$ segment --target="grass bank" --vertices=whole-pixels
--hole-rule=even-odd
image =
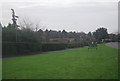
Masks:
[[[87,48],[83,48],[57,53],[46,54],[35,56],[22,57],[5,60],[3,60],[3,79],[41,79],[114,79],[118,78],[118,50],[104,45],[99,45],[98,48],[98,50],[92,49],[88,50]]]

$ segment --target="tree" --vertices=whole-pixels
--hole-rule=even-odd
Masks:
[[[13,25],[9,23],[7,27],[3,27],[2,30],[2,39],[3,43],[4,41],[15,42],[16,40],[16,31],[15,27],[11,26]]]
[[[20,40],[22,39],[22,41],[29,42],[41,42],[42,41],[42,37],[43,33],[40,32],[42,31],[38,28],[40,28],[39,23],[35,22],[37,23],[35,23],[27,17],[23,18],[20,22],[19,20],[20,27],[22,38]],[[40,30],[40,31],[39,32],[39,30]],[[41,34],[42,34],[42,35],[41,36]]]
[[[16,27],[17,27],[17,21],[16,23],[17,19],[18,17],[19,19],[19,17],[15,15],[15,13],[14,9],[10,9],[12,10],[12,16],[13,26]]]
[[[65,38],[67,37],[67,33],[64,29],[62,32],[62,37]]]
[[[90,33],[89,31],[88,36],[90,36],[91,38],[92,34],[91,31]]]
[[[102,41],[100,40],[109,38],[108,34],[107,29],[102,27],[103,28],[99,28],[94,32],[93,33],[94,36],[97,41]]]
[[[117,42],[118,40],[118,35],[111,33],[110,35],[109,33],[109,38],[110,38],[112,42]]]

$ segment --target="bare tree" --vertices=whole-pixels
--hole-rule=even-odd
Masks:
[[[19,21],[20,29],[25,30],[23,29],[31,30],[31,32],[34,28],[34,24],[30,19],[26,17],[27,18],[23,18],[23,19]]]

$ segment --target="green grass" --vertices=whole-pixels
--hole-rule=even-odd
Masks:
[[[118,77],[118,50],[104,45],[99,45],[98,48],[98,50],[92,49],[88,50],[87,48],[82,48],[74,50],[57,53],[47,54],[43,55],[33,56],[22,57],[5,60],[3,60],[3,79],[41,79],[117,79]]]

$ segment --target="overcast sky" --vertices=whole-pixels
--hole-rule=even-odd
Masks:
[[[64,29],[68,31],[73,31],[80,32],[82,31],[87,33],[90,31],[94,31],[98,28],[100,27],[104,27],[107,28],[109,33],[114,33],[118,32],[118,0],[17,0],[19,1],[11,0],[5,0],[3,1],[2,2],[2,14],[0,17],[1,20],[2,18],[2,25],[5,25],[10,22],[12,23],[11,18],[11,8],[15,9],[16,15],[20,16],[18,20],[20,21],[24,18],[27,18],[36,24],[40,23],[38,24],[43,27],[39,27],[43,29],[62,30]]]

